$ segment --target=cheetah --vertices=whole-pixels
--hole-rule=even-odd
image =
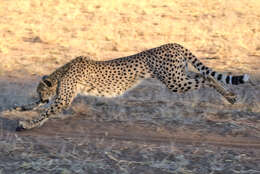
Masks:
[[[221,74],[203,65],[201,61],[196,58],[190,51],[179,44],[174,43],[170,43],[129,56],[106,61],[95,61],[83,56],[77,57],[47,76],[43,76],[37,87],[37,91],[39,98],[36,102],[26,105],[13,107],[14,110],[23,111],[36,109],[40,106],[49,103],[49,106],[42,111],[37,118],[30,120],[20,120],[16,129],[18,131],[29,129],[42,126],[50,117],[68,108],[77,94],[91,95],[105,97],[115,97],[123,94],[138,84],[142,79],[151,78],[157,79],[163,83],[172,92],[182,93],[204,87],[212,87],[223,96],[233,105],[236,101],[236,95],[224,87],[223,84],[231,84],[236,85],[246,83],[249,79],[249,75],[245,74],[236,76]],[[188,71],[188,62],[198,70],[198,73]]]

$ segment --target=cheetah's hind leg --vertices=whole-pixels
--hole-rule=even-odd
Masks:
[[[228,102],[232,104],[233,104],[237,101],[237,97],[236,94],[232,92],[227,89],[219,82],[212,77],[213,76],[210,76],[206,77],[207,81],[211,84],[208,85],[212,87],[218,92],[224,97],[225,97]]]
[[[207,81],[209,86],[212,87],[224,97],[225,97],[228,102],[232,104],[234,104],[235,103],[237,98],[236,96],[237,95],[232,92],[231,92],[224,86],[214,78],[211,76],[207,76],[209,77],[206,77],[206,81]],[[188,77],[192,78],[196,78],[201,77],[205,78],[202,74],[191,71],[188,71],[187,74]]]

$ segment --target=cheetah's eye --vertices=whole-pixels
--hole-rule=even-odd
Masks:
[[[53,86],[52,85],[51,81],[47,79],[49,78],[47,77],[49,76],[45,75],[42,77],[42,81],[49,87]]]
[[[52,85],[50,81],[48,80],[43,80],[44,83],[49,87],[53,86]]]
[[[46,80],[48,77],[48,75],[44,75],[42,78],[42,80]]]

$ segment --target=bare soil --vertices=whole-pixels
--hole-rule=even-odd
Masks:
[[[76,173],[134,173],[154,174],[159,173],[169,173],[228,174],[232,173],[255,174],[260,173],[260,78],[260,3],[256,1],[181,1],[133,1],[129,2],[119,1],[47,1],[33,1],[3,1],[0,5],[0,115],[0,173],[59,173],[63,174]],[[219,71],[250,74],[256,85],[248,84],[227,87],[238,94],[239,100],[232,106],[212,89],[202,89],[184,94],[171,93],[157,80],[147,80],[121,97],[114,98],[76,97],[70,109],[50,120],[40,128],[16,133],[17,120],[34,118],[41,111],[15,112],[6,111],[14,105],[30,103],[37,98],[35,89],[39,80],[43,74],[48,74],[58,67],[79,55],[88,55],[97,60],[111,59],[136,53],[169,42],[177,42],[192,50],[205,64]]]

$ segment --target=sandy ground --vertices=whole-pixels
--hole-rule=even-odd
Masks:
[[[0,9],[0,112],[0,173],[126,173],[178,173],[219,174],[232,173],[255,174],[260,173],[260,89],[260,1],[224,1],[218,0],[206,1],[130,1],[68,1],[18,1],[1,1]],[[125,56],[170,42],[177,42],[188,48],[207,65],[219,71],[251,74],[256,86],[250,84],[228,87],[239,95],[239,101],[235,105],[230,105],[212,89],[202,89],[184,94],[173,94],[157,81],[153,80],[145,81],[122,97],[109,99],[90,97],[77,97],[70,109],[49,121],[41,128],[23,132],[14,132],[18,119],[37,117],[38,112],[6,112],[5,110],[17,104],[23,104],[31,102],[37,98],[35,89],[41,76],[50,72],[79,55],[87,55],[96,60],[102,60]]]

